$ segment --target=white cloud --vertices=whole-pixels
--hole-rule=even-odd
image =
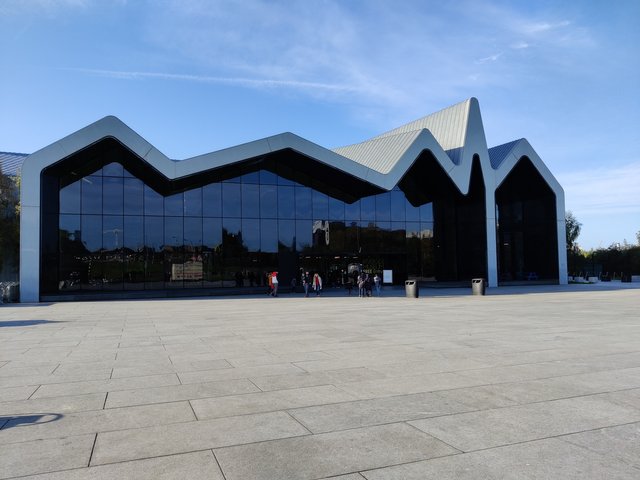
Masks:
[[[525,24],[521,25],[520,27],[524,33],[532,34],[536,34],[541,32],[545,32],[562,28],[571,25],[571,22],[564,20],[557,22],[553,23],[545,22],[541,22]]]
[[[559,180],[565,191],[565,201],[567,209],[573,211],[577,214],[597,214],[640,213],[640,161],[610,168],[603,167],[557,175]]]
[[[502,55],[503,54],[501,51],[500,53],[494,54],[487,57],[484,57],[479,59],[474,62],[477,64],[482,64],[490,62],[494,62],[498,60]]]

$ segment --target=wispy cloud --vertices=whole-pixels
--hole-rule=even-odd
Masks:
[[[204,83],[231,85],[260,89],[286,88],[288,89],[313,90],[333,92],[343,92],[347,93],[357,91],[357,87],[350,86],[345,84],[332,84],[316,82],[309,82],[290,80],[268,79],[258,79],[234,77],[222,77],[156,72],[120,71],[107,70],[85,69],[73,69],[73,70],[92,75],[125,80],[133,80],[156,79],[174,81],[182,81]]]
[[[558,22],[552,23],[546,22],[526,23],[521,25],[520,27],[523,32],[527,34],[536,34],[542,32],[546,32],[552,30],[556,30],[571,25],[571,22],[567,20],[563,20]]]
[[[640,181],[640,160],[632,163],[611,168],[604,167],[557,175],[564,188],[567,208],[578,214],[601,214],[640,213],[640,189],[637,185]]]
[[[479,59],[474,62],[477,64],[482,64],[490,62],[494,62],[498,60],[502,55],[503,53],[501,52],[496,54],[495,54],[485,57]]]

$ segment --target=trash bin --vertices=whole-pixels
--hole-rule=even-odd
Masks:
[[[419,292],[418,288],[417,281],[413,280],[406,280],[405,283],[405,287],[406,297],[411,298],[418,298],[419,296]]]
[[[475,295],[485,295],[485,280],[482,278],[474,278],[476,279],[472,279],[472,294]]]

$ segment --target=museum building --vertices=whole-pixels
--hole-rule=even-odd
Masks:
[[[408,279],[432,285],[460,285],[482,276],[490,286],[529,281],[567,283],[563,190],[525,138],[488,149],[478,103],[472,98],[353,146],[328,149],[288,132],[182,161],[169,159],[121,121],[110,115],[28,156],[22,165],[20,286],[22,302],[65,299],[234,293],[262,290],[267,272],[278,271],[281,286],[289,286],[304,271],[319,272],[327,287],[344,287],[358,271],[384,274],[387,283],[402,284]]]

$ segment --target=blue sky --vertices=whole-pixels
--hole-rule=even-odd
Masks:
[[[584,225],[578,243],[589,250],[625,240],[634,244],[640,221],[640,0],[511,1],[309,0],[292,1],[136,0],[0,0],[0,60],[0,150],[31,153],[106,115],[116,115],[171,158],[182,159],[290,130],[329,149],[360,141],[473,96],[479,99],[489,146],[497,145],[525,136],[565,188],[566,205]]]

